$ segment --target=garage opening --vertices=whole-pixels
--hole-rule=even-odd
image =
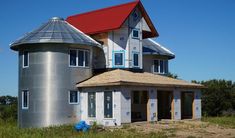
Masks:
[[[148,95],[148,91],[132,91],[131,94],[131,120],[132,122],[143,121],[147,121],[147,110],[148,98],[149,100]]]
[[[184,119],[192,119],[193,117],[193,109],[194,93],[192,92],[182,92],[181,95],[181,118]]]
[[[171,91],[159,91],[157,92],[158,102],[158,118],[159,120],[164,119],[172,119],[173,99],[173,92]]]

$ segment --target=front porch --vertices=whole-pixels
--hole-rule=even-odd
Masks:
[[[112,126],[119,125],[127,123],[146,121],[150,122],[162,120],[170,120],[193,119],[201,119],[201,95],[200,90],[194,89],[183,89],[175,88],[170,89],[154,87],[132,86],[115,86],[113,87],[106,87],[86,88],[82,90],[80,95],[81,103],[81,120],[85,120],[88,124],[92,124],[95,122],[107,126]],[[91,101],[91,95],[95,99]],[[108,98],[106,93],[110,93],[109,94]]]
[[[108,71],[95,76],[85,81],[78,84],[77,85],[81,94],[81,119],[86,121],[89,125],[95,121],[99,124],[107,126],[122,125],[120,124],[142,121],[149,121],[147,122],[157,121],[163,119],[180,120],[186,118],[197,119],[201,119],[201,95],[200,91],[203,87],[202,85],[196,84],[159,75],[143,72],[145,73],[134,72],[117,69],[116,70]]]

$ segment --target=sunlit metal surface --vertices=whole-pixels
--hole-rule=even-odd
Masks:
[[[83,48],[87,49],[91,51],[92,47],[86,46],[73,45],[63,44],[32,44],[24,46],[27,47],[19,50],[19,90],[18,97],[19,95],[18,119],[20,127],[42,127],[72,123],[79,121],[81,116],[80,113],[80,104],[69,104],[68,97],[68,92],[71,90],[77,90],[76,83],[87,79],[92,76],[92,69],[89,67],[84,68],[82,67],[69,67],[68,54],[70,47]],[[29,90],[29,109],[22,109],[22,90]],[[22,50],[29,50],[29,68],[22,68]],[[92,59],[90,54],[90,64]]]
[[[75,28],[71,25],[62,19],[57,17],[54,17],[46,23],[34,31],[25,35],[25,36],[11,44],[11,49],[19,51],[19,86],[18,99],[19,97],[18,106],[18,123],[20,127],[45,127],[54,125],[58,125],[77,122],[80,118],[80,104],[69,104],[68,97],[68,92],[71,90],[77,90],[76,83],[86,80],[92,76],[92,51],[96,46],[101,47],[99,43]],[[69,67],[69,50],[72,48],[85,49],[90,51],[90,56],[89,67]],[[29,109],[22,109],[22,90],[29,90]],[[22,67],[23,55],[23,51],[28,51],[29,55],[29,67],[25,68]]]
[[[155,55],[166,56],[170,58],[170,59],[175,58],[174,52],[173,54],[170,50],[169,50],[166,48],[162,46],[153,40],[151,39],[144,39],[142,40],[143,50],[143,54],[146,55]]]
[[[100,46],[100,44],[79,30],[77,29],[61,18],[57,17],[54,17],[37,29],[31,32],[26,34],[21,38],[11,44],[11,49],[16,50],[20,49],[19,48],[19,45],[25,44],[44,43],[60,43],[77,44],[93,46]]]

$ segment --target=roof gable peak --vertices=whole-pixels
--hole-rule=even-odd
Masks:
[[[115,8],[124,7],[122,6],[133,5],[131,4],[136,5],[140,3],[140,0],[135,0],[135,1],[122,4],[110,6],[105,8],[102,8],[90,11],[86,12],[73,15],[68,17],[69,18],[75,16],[81,16],[91,14],[95,12],[99,12],[111,9]],[[133,9],[135,8],[134,6]]]
[[[65,20],[67,21],[74,26],[83,32],[90,35],[102,33],[107,32],[121,28],[124,23],[126,20],[134,10],[138,7],[141,11],[142,15],[147,22],[148,25],[151,30],[150,32],[144,32],[143,36],[146,38],[152,37],[156,37],[159,35],[158,34],[155,28],[143,6],[140,0],[137,0],[132,2],[118,5],[105,8],[92,11],[80,14],[72,15],[74,16],[70,16]]]

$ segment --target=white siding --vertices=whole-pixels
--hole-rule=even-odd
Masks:
[[[114,117],[113,123],[114,121],[117,125],[121,125],[121,92],[120,91],[116,92],[118,91],[114,92],[113,93],[113,119]]]
[[[96,120],[98,124],[103,124],[104,112],[104,93],[102,92],[96,92]]]
[[[194,96],[194,110],[193,108],[194,112],[194,119],[200,119],[201,117],[201,91],[200,90],[196,90]]]
[[[149,117],[150,121],[157,121],[157,93],[156,89],[150,89],[149,94],[149,107],[150,105],[149,110],[150,108],[149,112],[150,110]]]
[[[88,103],[88,94],[86,93],[82,93],[81,91],[80,96],[81,110],[81,120],[87,120],[88,114],[88,109],[87,111]]]
[[[110,126],[121,125],[121,92],[119,91],[113,92],[113,118],[104,118],[104,91],[100,92],[96,92],[96,117],[92,118],[89,118],[88,115],[88,92],[82,92],[81,95],[81,120],[87,121],[85,122],[90,125],[91,125],[95,122],[97,122],[97,124],[105,125],[106,126]]]
[[[131,94],[130,90],[129,90],[125,88],[122,89],[121,100],[121,123],[131,123]]]
[[[111,31],[108,34],[108,53],[106,53],[106,58],[107,56],[108,60],[107,68],[113,68],[114,66],[113,52],[116,52],[121,51],[125,52],[124,58],[124,64],[123,68],[133,68],[133,53],[138,53],[139,55],[139,68],[143,69],[142,68],[142,29],[144,25],[143,22],[145,22],[138,8],[137,7],[136,12],[138,15],[138,19],[134,21],[132,16],[133,12],[128,18],[120,29]],[[139,39],[132,38],[132,29],[137,29],[140,31],[139,35]]]
[[[180,120],[181,118],[181,92],[177,89],[176,88],[173,92],[174,99],[173,97],[174,106],[173,109],[174,107],[174,116],[173,114],[174,118],[172,119],[176,120]]]

